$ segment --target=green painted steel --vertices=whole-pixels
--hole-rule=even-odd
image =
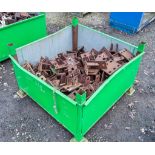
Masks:
[[[21,21],[11,24],[2,28],[0,28],[0,62],[8,58],[9,58],[9,54],[14,55],[15,53],[15,49],[26,44],[38,39],[46,36],[47,35],[46,28],[46,18],[44,13],[42,13],[39,15],[34,17]]]
[[[79,22],[77,17],[74,17],[72,20],[72,26],[75,27],[78,25],[78,21]]]
[[[22,90],[36,102],[45,110],[51,115],[65,127],[73,134],[76,133],[77,125],[77,107],[76,102],[67,97],[63,94],[49,85],[45,82],[41,80],[37,77],[32,74],[20,66],[15,59],[11,56],[10,57],[12,60],[16,77],[19,88]],[[56,113],[55,109],[56,107],[57,111]]]
[[[119,99],[134,83],[138,70],[142,57],[143,53],[136,57],[131,61],[125,65],[116,72],[102,84],[100,88],[93,94],[85,104],[84,108],[83,109],[83,122],[82,135],[84,135],[100,118],[116,103]]]
[[[147,43],[143,42],[139,44],[138,47],[137,51],[140,51],[138,52],[143,53],[145,49],[146,44]]]
[[[72,133],[77,141],[80,141],[89,129],[109,110],[119,99],[134,83],[138,70],[142,57],[144,53],[145,44],[142,43],[138,46],[134,46],[138,52],[139,49],[140,54],[134,57],[130,62],[126,64],[118,70],[104,82],[90,98],[86,102],[86,95],[85,93],[81,95],[79,94],[76,95],[76,100],[74,101],[67,96],[62,93],[46,83],[23,68],[19,64],[11,55],[10,57],[13,64],[16,77],[19,88],[25,92],[36,102],[45,110],[59,122],[67,129]],[[123,42],[122,44],[126,42],[124,42],[116,38],[113,39]],[[96,33],[102,33],[97,31],[96,31]]]

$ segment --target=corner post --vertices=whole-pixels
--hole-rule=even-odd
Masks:
[[[78,49],[78,18],[77,17],[73,17],[72,22],[72,50],[75,51]]]
[[[83,137],[82,132],[82,124],[83,110],[83,104],[85,103],[86,99],[86,92],[80,92],[82,93],[77,93],[76,95],[77,109],[77,128],[76,135],[73,136],[76,136],[72,138],[71,141],[72,142],[81,142],[88,141]]]
[[[145,49],[146,45],[146,43],[144,42],[140,42],[142,43],[139,43],[138,47],[137,52],[141,53],[143,53]],[[134,87],[132,85],[127,92],[128,95],[131,96],[132,96],[135,91]],[[137,53],[137,54],[138,54],[139,53]]]
[[[137,51],[141,53],[144,52],[146,45],[146,43],[145,42],[141,42],[138,46],[138,47]]]

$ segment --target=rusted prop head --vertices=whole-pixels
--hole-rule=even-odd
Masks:
[[[110,75],[116,71],[117,69],[121,67],[121,66],[122,65],[117,62],[113,60],[108,60],[106,63],[107,68],[103,68],[102,70],[107,74]]]
[[[85,70],[86,75],[96,75],[99,71],[99,64],[95,62],[85,62],[84,68]]]
[[[128,61],[132,59],[133,57],[133,55],[126,49],[124,49],[118,52]]]
[[[79,88],[82,84],[81,83],[77,83],[74,85],[66,85],[61,88],[65,90],[68,92],[71,92]]]
[[[35,74],[35,73],[31,64],[27,62],[23,65],[23,69],[24,68],[33,74]]]

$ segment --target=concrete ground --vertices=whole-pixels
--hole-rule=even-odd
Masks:
[[[87,133],[85,137],[90,141],[155,141],[155,38],[155,22],[154,22],[142,31],[135,35],[127,35],[123,33],[117,31],[113,29],[108,26],[108,18],[107,14],[99,13],[92,13],[87,15],[83,18],[80,18],[80,22],[91,27],[109,34],[113,36],[124,40],[128,42],[136,45],[142,41],[148,42],[147,43],[146,53],[141,64],[137,78],[137,83],[135,86],[136,91],[132,96],[124,95],[111,110],[99,120],[97,124]],[[16,81],[10,60],[8,60],[0,63],[0,141],[69,141],[73,136],[63,127],[49,115],[32,100],[28,96],[23,99],[19,99],[16,93],[18,89]],[[71,15],[68,13],[47,13],[47,29],[49,34],[54,32],[70,24],[71,19]]]

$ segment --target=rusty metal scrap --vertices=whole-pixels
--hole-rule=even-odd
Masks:
[[[75,90],[81,86],[82,84],[81,83],[77,83],[73,85],[72,84],[70,85],[66,85],[62,87],[62,91],[63,90],[66,92],[71,92]]]
[[[119,62],[125,60],[124,55],[123,57],[120,53],[116,52],[117,53],[113,54],[113,57],[114,61]]]
[[[37,15],[37,13],[33,13],[23,12],[0,12],[0,27],[4,27],[5,26],[19,21],[22,20],[29,18],[30,18]]]
[[[90,51],[86,52],[83,47],[82,47],[76,51],[68,51],[65,53],[59,53],[55,59],[50,59],[41,57],[39,63],[33,66],[30,63],[26,62],[23,66],[24,68],[33,74],[34,74],[44,81],[45,81],[49,84],[58,89],[62,92],[67,95],[74,100],[75,100],[76,96],[77,93],[86,92],[87,98],[87,99],[92,95],[94,91],[96,91],[105,80],[117,70],[134,57],[127,49],[122,49],[120,52],[117,43],[116,46],[115,51],[112,43],[109,50],[104,47],[100,50],[98,51],[94,49]],[[23,14],[24,17],[28,14]]]
[[[74,101],[75,99],[76,93],[79,93],[76,91],[74,91],[72,92],[67,96],[73,99]]]
[[[45,76],[41,75],[42,76],[38,77],[44,81],[46,81],[46,80]]]
[[[35,73],[31,64],[27,62],[23,65],[23,69],[24,68],[33,74],[35,74]]]
[[[92,56],[90,52],[86,52],[86,53],[81,54],[81,57],[83,62],[87,61],[91,61],[89,60],[93,57]]]
[[[117,62],[113,60],[108,60],[106,63],[106,68],[103,68],[103,70],[106,74],[110,75],[114,73],[117,69],[121,67],[121,66],[122,65]]]
[[[99,70],[100,70],[99,65],[99,63],[95,62],[85,62],[84,68],[85,70],[86,75],[94,75],[98,74]]]
[[[114,46],[112,42],[110,48],[109,52],[112,54],[114,54],[118,52],[119,51],[118,44],[116,44],[116,47],[114,51]]]
[[[131,53],[132,52],[130,52],[126,49],[124,49],[118,52],[125,58],[125,59],[129,61],[130,60],[134,57],[133,56]]]

